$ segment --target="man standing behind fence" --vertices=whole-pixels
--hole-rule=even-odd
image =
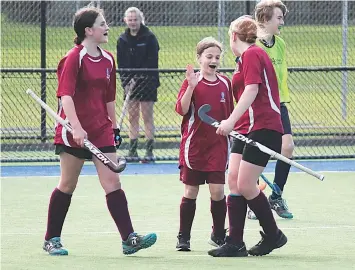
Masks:
[[[158,71],[146,71],[142,70],[129,72],[125,71],[120,72],[120,76],[124,92],[124,97],[129,96],[128,110],[130,127],[129,130],[130,146],[128,156],[131,157],[139,157],[137,152],[139,133],[139,118],[141,109],[143,118],[145,135],[147,140],[145,158],[149,159],[153,158],[154,136],[154,123],[153,114],[154,104],[157,100],[157,89],[160,84]],[[117,43],[117,55],[118,67],[121,69],[158,69],[158,59],[159,45],[157,39],[153,33],[145,26],[143,13],[137,7],[130,7],[125,11],[124,18],[127,28],[120,36]]]

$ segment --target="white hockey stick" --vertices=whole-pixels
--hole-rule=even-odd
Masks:
[[[127,85],[126,85],[125,89],[126,95],[123,105],[121,113],[117,123],[118,128],[121,130],[124,118],[127,112],[128,105],[130,96],[132,90],[135,85],[134,79],[131,79]]]
[[[231,136],[245,142],[246,143],[255,147],[259,148],[259,150],[277,159],[282,161],[303,171],[317,178],[323,182],[324,176],[290,159],[257,142],[235,131],[231,131],[230,136]],[[206,105],[201,106],[198,112],[200,119],[204,122],[217,128],[220,126],[220,122],[219,122],[208,115],[206,114],[211,110],[211,106],[208,104],[204,104]]]
[[[111,170],[116,173],[119,173],[123,171],[126,167],[126,161],[127,160],[118,158],[118,164],[115,163],[100,150],[88,140],[84,138],[84,147],[92,153],[99,160],[106,166]],[[66,129],[71,133],[72,133],[72,128],[69,123],[69,122],[60,117],[60,116],[56,113],[44,102],[31,90],[29,89],[25,92],[29,95],[38,103],[40,104],[42,108],[46,110],[52,117]]]

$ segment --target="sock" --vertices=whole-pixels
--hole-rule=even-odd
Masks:
[[[229,196],[234,197],[239,197],[243,195],[235,193],[234,193],[230,193]]]
[[[278,229],[276,222],[274,218],[268,201],[266,197],[262,191],[260,191],[259,195],[253,199],[251,200],[247,200],[249,207],[255,214],[259,221],[259,223],[267,235],[276,236]]]
[[[226,201],[226,197],[223,198],[223,199],[219,201],[215,201],[211,199],[211,203],[210,210],[212,215],[213,221],[213,232],[216,236],[220,237],[224,237],[225,233],[225,228],[224,230],[227,208]]]
[[[229,195],[228,197],[227,204],[228,208],[229,226],[229,236],[231,239],[233,243],[239,243],[243,242],[243,235],[247,209],[247,203],[246,199],[242,196]]]
[[[191,229],[193,221],[195,215],[196,205],[196,199],[190,199],[183,197],[181,201],[180,208],[180,227],[179,232],[183,234],[183,235],[190,236],[191,232]]]
[[[48,240],[54,237],[60,237],[65,218],[69,208],[71,201],[72,195],[64,193],[58,189],[55,188],[51,196],[48,210],[47,229],[45,237],[45,240],[49,241]]]
[[[127,200],[124,191],[121,189],[114,191],[106,195],[106,198],[107,206],[113,219],[115,222],[120,234],[123,241],[127,240],[128,237],[130,233],[134,232],[128,208]]]
[[[290,167],[290,165],[279,160],[276,162],[275,173],[274,184],[277,184],[279,188],[280,188],[282,192],[283,190],[287,180],[291,165]],[[276,199],[280,197],[282,197],[273,192],[271,196],[272,196],[272,199]]]

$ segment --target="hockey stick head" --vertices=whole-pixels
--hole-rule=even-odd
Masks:
[[[201,106],[198,111],[198,115],[200,116],[200,114],[207,114],[211,109],[211,105],[209,104],[205,104]]]
[[[278,186],[277,184],[274,184],[267,179],[262,173],[260,176],[263,180],[272,190],[272,191],[276,193],[276,194],[281,196],[282,195],[282,191],[281,190]]]
[[[201,121],[207,124],[211,125],[215,127],[217,127],[219,126],[219,122],[213,118],[206,114],[211,110],[211,106],[209,104],[205,104],[201,106],[198,111],[198,116],[200,117]]]
[[[125,158],[123,157],[118,157],[117,160],[117,170],[116,168],[115,172],[120,173],[125,170],[127,163]]]
[[[117,164],[113,161],[104,153],[89,141],[90,140],[84,139],[84,147],[92,153],[95,157],[112,171],[116,173],[120,173],[121,172],[125,169],[126,165],[126,160],[123,158],[118,158],[117,160],[118,164]]]

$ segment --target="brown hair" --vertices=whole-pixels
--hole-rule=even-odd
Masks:
[[[201,55],[205,50],[211,47],[216,47],[220,49],[222,53],[222,51],[223,45],[218,41],[215,38],[211,37],[206,37],[199,42],[196,47],[196,51],[197,55]]]
[[[75,31],[77,35],[74,40],[74,43],[78,45],[82,43],[86,36],[85,35],[85,28],[88,27],[92,27],[95,22],[97,18],[100,14],[103,15],[103,10],[90,5],[88,6],[80,9],[76,12],[74,16],[73,23],[74,31]]]
[[[251,44],[255,43],[255,42],[257,38],[257,26],[255,21],[248,15],[243,15],[231,23],[229,30],[229,35],[233,34],[231,33],[236,33],[236,34],[241,41],[246,42]]]
[[[284,18],[288,12],[288,10],[286,6],[279,0],[261,0],[255,7],[254,13],[255,15],[255,19],[259,25],[267,22],[272,19],[273,13],[275,8],[279,8],[282,11]]]

